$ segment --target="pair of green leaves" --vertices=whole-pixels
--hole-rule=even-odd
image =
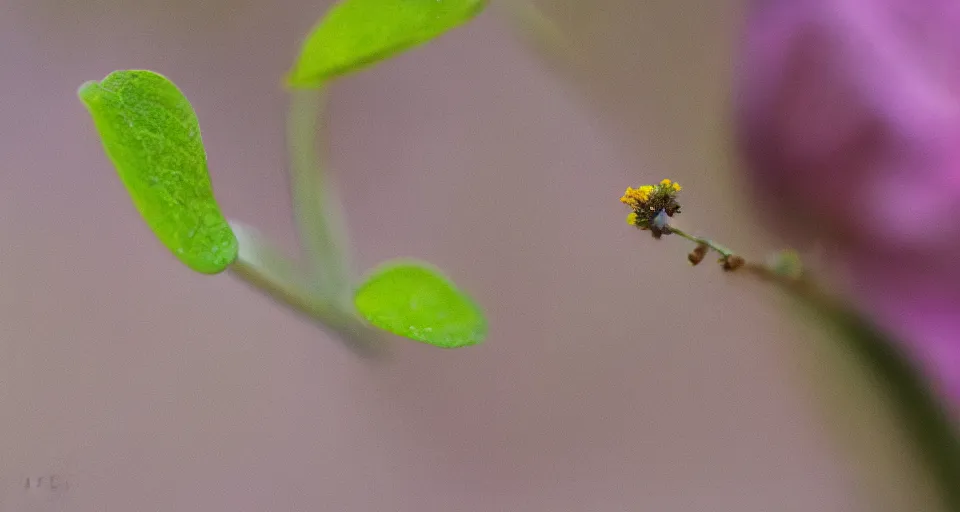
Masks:
[[[162,243],[183,263],[199,273],[216,274],[228,268],[238,257],[238,241],[215,199],[207,165],[207,160],[195,111],[177,86],[160,74],[144,70],[115,71],[101,81],[86,82],[77,92],[93,119],[107,153],[139,212]],[[472,18],[485,7],[485,0],[344,0],[333,7],[305,41],[298,59],[287,78],[290,87],[318,87],[332,79],[363,68],[432,39]],[[447,348],[478,344],[486,334],[486,321],[476,304],[433,267],[415,262],[394,262],[374,270],[357,290],[354,299],[358,312],[372,324],[392,333]]]

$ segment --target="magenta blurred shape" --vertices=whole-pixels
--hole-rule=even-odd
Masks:
[[[956,403],[960,405],[960,0],[759,0],[749,6],[737,85],[738,141],[756,192],[774,222],[802,241],[819,240],[844,262],[851,276],[851,290],[880,323],[908,340],[911,351]]]

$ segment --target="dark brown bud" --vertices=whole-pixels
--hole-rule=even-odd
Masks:
[[[731,255],[722,260],[722,268],[726,271],[732,271],[737,269],[741,267],[746,263],[744,259],[740,256],[736,255]]]
[[[688,255],[688,259],[691,265],[697,265],[702,262],[706,255],[708,251],[708,246],[705,244],[698,244],[696,248]]]

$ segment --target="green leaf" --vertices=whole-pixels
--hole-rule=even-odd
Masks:
[[[78,95],[90,113],[101,138],[106,153],[115,166],[136,207],[155,234],[185,265],[198,272],[209,274],[221,272],[236,259],[238,251],[237,239],[216,203],[208,171],[205,152],[196,115],[189,102],[175,85],[165,77],[150,71],[115,71],[99,82],[91,81],[80,86]]]
[[[377,268],[357,291],[355,297],[355,304],[360,314],[375,326],[398,335],[444,348],[453,348],[477,344],[486,336],[487,327],[483,314],[477,305],[438,271],[432,268],[416,262],[391,262]]]
[[[435,38],[447,31],[466,22],[479,13],[486,5],[486,0],[343,0],[334,6],[312,31],[303,44],[299,58],[286,79],[291,87],[316,87],[331,79],[360,69]]]

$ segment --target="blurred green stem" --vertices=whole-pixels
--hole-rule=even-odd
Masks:
[[[850,350],[861,358],[875,375],[877,381],[888,396],[901,425],[911,437],[918,455],[938,488],[945,511],[960,512],[960,441],[956,424],[936,392],[931,389],[928,380],[902,350],[905,345],[879,328],[863,314],[849,306],[822,294],[813,293],[812,288],[800,298],[808,308],[818,313],[838,329]]]
[[[375,335],[355,312],[352,306],[320,293],[315,287],[310,286],[307,274],[296,262],[282,253],[252,228],[235,221],[230,224],[239,241],[239,256],[229,270],[237,277],[260,290],[275,300],[297,312],[309,317],[334,333],[356,352],[367,356],[376,355],[381,346],[375,343]]]
[[[324,90],[299,90],[291,92],[287,132],[290,166],[289,177],[295,218],[303,253],[306,258],[306,267],[285,255],[255,230],[239,222],[230,222],[239,243],[239,255],[229,269],[234,275],[289,308],[312,319],[336,335],[355,351],[366,356],[380,355],[382,348],[374,334],[356,312],[349,293],[352,282],[340,210],[329,179],[323,174],[322,159],[316,142],[325,100]]]
[[[290,184],[295,220],[304,254],[316,287],[324,296],[339,301],[345,300],[352,280],[343,219],[339,203],[331,178],[325,174],[322,153],[318,148],[318,134],[322,128],[322,121],[327,94],[324,89],[290,90],[291,96],[288,115],[287,133],[290,171]]]
[[[931,388],[927,379],[903,351],[904,343],[880,329],[866,316],[852,307],[828,294],[807,277],[786,275],[766,265],[747,262],[736,272],[744,272],[777,285],[802,303],[807,308],[824,318],[840,332],[849,349],[860,358],[874,375],[888,397],[902,427],[908,432],[917,453],[937,486],[945,511],[960,512],[960,433],[957,425],[938,396]],[[704,245],[717,252],[725,259],[735,255],[733,251],[708,239],[691,235],[670,225],[671,232],[695,243]]]
[[[533,47],[543,55],[563,62],[564,66],[558,68],[567,69],[574,65],[580,65],[584,59],[578,49],[554,21],[544,14],[543,10],[532,0],[499,0],[491,3],[491,7],[501,12],[506,20],[513,24],[520,35]]]

